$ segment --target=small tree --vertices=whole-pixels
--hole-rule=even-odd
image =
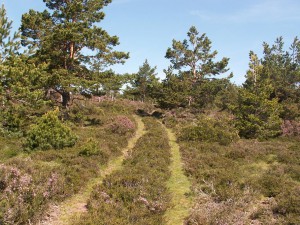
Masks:
[[[29,149],[33,149],[46,150],[52,148],[57,149],[61,149],[65,147],[73,146],[75,144],[77,137],[72,133],[70,128],[65,125],[60,121],[58,117],[59,112],[57,108],[56,110],[50,111],[44,115],[39,119],[35,125],[32,125],[27,135],[27,142],[26,144]]]
[[[233,109],[236,116],[236,125],[240,132],[240,136],[248,138],[269,138],[278,136],[281,132],[281,127],[282,121],[280,117],[282,110],[282,106],[279,102],[279,99],[273,96],[274,90],[273,81],[269,78],[264,76],[265,69],[254,53],[250,51],[250,58],[249,69],[246,76],[246,81],[243,88],[239,90],[237,106]]]
[[[153,68],[152,69],[147,60],[145,60],[145,61],[137,73],[133,75],[131,85],[132,83],[132,88],[129,92],[133,93],[143,102],[148,98],[152,96],[153,92],[153,91],[158,84],[158,78],[156,78],[156,67]]]
[[[263,44],[264,51],[264,55],[261,60],[261,64],[263,65],[264,69],[262,72],[262,78],[270,80],[274,88],[272,93],[272,97],[278,98],[279,102],[283,106],[284,110],[281,116],[283,119],[294,120],[298,117],[300,117],[299,109],[300,109],[299,99],[300,97],[300,90],[299,86],[300,82],[300,42],[296,36],[289,50],[285,51],[284,46],[283,37],[278,37],[272,46],[266,43]]]

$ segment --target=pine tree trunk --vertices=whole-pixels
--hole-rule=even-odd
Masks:
[[[62,93],[62,104],[63,108],[68,108],[70,100],[71,100],[70,92],[64,91]]]

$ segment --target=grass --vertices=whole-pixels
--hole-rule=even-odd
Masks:
[[[191,184],[187,177],[185,176],[178,144],[176,142],[176,137],[174,133],[170,129],[166,129],[168,135],[169,141],[171,148],[171,155],[172,155],[171,159],[172,161],[170,167],[171,172],[171,176],[167,183],[167,186],[172,196],[171,205],[169,209],[166,212],[164,216],[166,221],[168,225],[182,225],[184,220],[189,214],[190,209],[192,205],[191,192],[190,190]]]
[[[72,224],[72,220],[78,218],[82,213],[86,212],[86,208],[87,202],[95,185],[101,184],[104,178],[115,171],[122,169],[122,163],[124,159],[127,154],[135,145],[137,141],[140,137],[144,135],[145,131],[144,130],[144,125],[142,121],[139,117],[135,116],[136,121],[138,126],[135,136],[129,140],[128,145],[123,151],[123,155],[109,161],[108,165],[100,167],[101,176],[91,179],[86,186],[82,191],[63,202],[61,205],[54,207],[50,216],[46,222],[48,224]]]
[[[18,155],[18,154],[22,153],[21,147],[21,143],[20,143],[18,138],[9,138],[1,137],[1,134],[0,136],[0,162],[3,162],[8,159]]]

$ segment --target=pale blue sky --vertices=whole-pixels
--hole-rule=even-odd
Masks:
[[[130,52],[130,58],[124,65],[116,66],[113,68],[117,73],[136,72],[143,62],[147,58],[151,66],[157,66],[157,71],[160,77],[164,77],[163,70],[167,68],[170,63],[164,58],[167,48],[171,47],[172,39],[183,40],[186,36],[187,31],[192,25],[196,26],[200,33],[206,33],[212,42],[213,51],[217,49],[219,58],[226,57],[230,57],[229,68],[234,74],[233,82],[240,84],[244,81],[244,76],[248,67],[248,56],[250,49],[261,55],[263,41],[272,44],[278,36],[283,36],[287,49],[291,43],[295,36],[299,36],[300,18],[300,0],[294,0],[182,0],[113,0],[113,2],[103,10],[106,12],[106,17],[100,25],[106,29],[111,35],[116,35],[120,37],[120,44],[117,49]],[[13,20],[15,27],[19,27],[21,15],[30,9],[41,10],[45,7],[42,0],[0,0],[5,3],[9,18]]]

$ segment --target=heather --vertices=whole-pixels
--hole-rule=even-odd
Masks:
[[[273,43],[262,42],[261,52],[248,51],[248,69],[241,74],[233,74],[230,70],[231,60],[217,51],[208,35],[195,26],[191,26],[182,40],[175,38],[170,41],[163,54],[168,64],[160,74],[147,58],[134,72],[114,71],[115,65],[125,63],[131,54],[121,50],[118,35],[111,35],[101,26],[106,12],[110,13],[115,7],[105,10],[112,0],[43,0],[45,10],[41,11],[32,9],[22,15],[19,29],[14,29],[3,4],[0,10],[0,224],[61,224],[69,224],[160,224],[299,224],[300,134],[300,41],[297,36],[287,45],[282,37],[276,38]],[[243,83],[238,85],[231,79],[236,75],[245,77]]]
[[[90,110],[85,119],[86,122],[92,118],[101,121],[102,125],[90,125],[83,121],[83,125],[76,126],[71,124],[72,129],[69,128],[68,132],[72,131],[77,138],[77,141],[73,147],[66,147],[57,150],[55,146],[48,145],[47,149],[37,148],[32,151],[27,149],[28,147],[22,145],[14,137],[3,139],[0,153],[2,157],[0,179],[1,188],[0,197],[1,206],[0,209],[0,222],[6,224],[21,224],[38,221],[43,215],[51,204],[58,203],[82,190],[89,180],[101,174],[101,168],[111,159],[120,155],[122,150],[127,144],[127,140],[132,136],[135,131],[136,127],[133,117],[128,114],[134,110],[134,107],[127,107],[121,104],[116,107],[124,109],[120,113],[116,111],[113,102],[108,102],[101,105],[97,105],[91,104],[83,106],[84,110]],[[59,112],[50,112],[51,118],[50,122],[60,123],[56,114]],[[118,124],[121,117],[121,127],[118,127],[113,130],[106,128],[110,127],[113,121]],[[105,113],[100,115],[94,112],[105,111]],[[122,121],[126,121],[124,129]],[[59,134],[57,137],[62,138]],[[44,125],[46,121],[42,121]]]
[[[158,122],[151,118],[146,118],[144,121],[146,128],[146,134],[139,139],[135,146],[124,161],[122,170],[117,171],[105,178],[101,184],[96,186],[90,196],[87,207],[88,213],[72,224],[160,224],[164,224],[163,215],[169,205],[170,195],[166,186],[166,182],[170,174],[168,166],[170,163],[170,147],[168,143],[166,132]]]

